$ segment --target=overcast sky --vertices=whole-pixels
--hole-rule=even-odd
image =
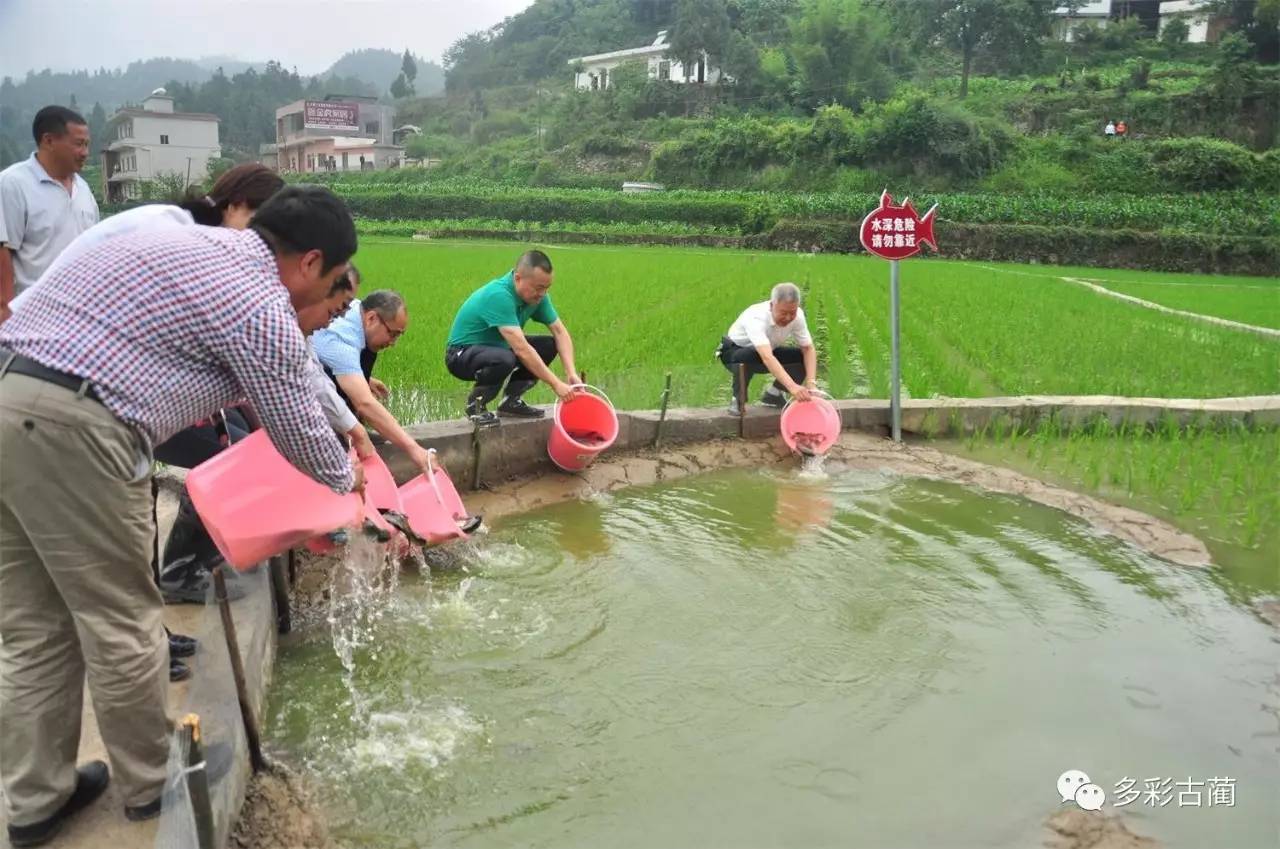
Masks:
[[[444,50],[464,33],[487,28],[531,4],[532,0],[0,0],[0,76],[22,77],[29,71],[49,67],[57,71],[123,67],[131,61],[164,56],[195,59],[218,54],[249,61],[276,59],[306,75],[323,71],[348,50],[372,47],[411,51],[438,63]]]

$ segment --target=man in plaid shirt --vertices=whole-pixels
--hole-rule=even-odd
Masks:
[[[95,799],[107,785],[107,766],[100,761],[75,769],[85,672],[97,718],[131,820],[158,815],[167,755],[167,655],[160,594],[151,577],[151,448],[190,424],[248,397],[278,450],[297,468],[339,493],[359,484],[308,383],[308,350],[296,314],[327,298],[357,248],[354,225],[342,202],[322,187],[285,188],[259,208],[249,230],[190,227],[129,235],[105,243],[47,276],[0,329],[0,710],[0,765],[13,845],[35,845],[51,838],[66,818]]]

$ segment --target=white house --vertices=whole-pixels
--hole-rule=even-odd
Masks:
[[[1209,5],[1207,0],[1113,0],[1086,0],[1073,10],[1065,5],[1053,10],[1056,17],[1054,32],[1060,38],[1069,42],[1074,40],[1075,30],[1082,25],[1104,27],[1113,21],[1134,17],[1152,34],[1162,33],[1170,20],[1177,17],[1185,18],[1190,27],[1188,41],[1196,43],[1217,41],[1227,22],[1222,16],[1212,15],[1204,8]]]
[[[580,90],[601,90],[609,87],[612,73],[618,67],[627,63],[643,63],[651,79],[684,83],[701,83],[714,85],[729,79],[720,69],[711,65],[706,56],[687,68],[680,62],[668,57],[668,30],[659,32],[651,45],[570,59],[568,64],[578,69],[575,75],[575,87]]]
[[[1206,8],[1209,0],[1173,0],[1173,2],[1161,2],[1159,28],[1162,35],[1168,22],[1176,18],[1183,18],[1188,25],[1188,43],[1218,42],[1230,19],[1224,16],[1211,14]]]
[[[109,118],[106,128],[107,147],[102,151],[104,194],[108,202],[115,203],[140,196],[140,184],[164,176],[180,175],[186,186],[202,182],[206,178],[208,162],[220,156],[219,119],[212,114],[175,112],[173,99],[160,87],[144,100],[140,108],[128,107],[120,109]]]

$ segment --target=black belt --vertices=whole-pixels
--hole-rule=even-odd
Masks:
[[[100,402],[100,398],[88,380],[50,368],[22,355],[0,348],[0,376],[7,374],[18,374],[31,377],[63,387],[82,394],[82,396]]]

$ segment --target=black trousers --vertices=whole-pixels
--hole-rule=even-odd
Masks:
[[[197,565],[218,554],[216,547],[195,511],[185,486],[180,492],[178,513],[164,546],[163,554],[152,567],[158,584],[164,565],[194,554]],[[184,429],[154,449],[155,460],[174,466],[191,469],[224,450],[214,424],[204,424]],[[247,436],[252,428],[244,416],[237,410],[226,410],[227,429],[230,442],[235,443]],[[153,477],[153,497],[159,494]]]
[[[154,451],[155,459],[168,465],[190,469],[202,463],[221,451],[223,447],[213,424],[204,424],[184,429],[156,447]],[[251,428],[244,416],[237,410],[227,410],[226,415],[230,442],[237,442],[247,436]]]
[[[472,345],[449,347],[446,352],[446,367],[453,376],[461,380],[476,383],[471,398],[487,403],[498,395],[506,382],[506,397],[517,400],[538,381],[535,377],[518,359],[511,349],[496,346]],[[553,362],[558,354],[554,337],[544,336],[528,336],[527,340],[545,364]]]
[[[737,345],[727,337],[723,337],[716,355],[733,376],[733,390],[735,398],[746,397],[750,382],[755,374],[769,373],[759,353],[754,347]],[[803,383],[805,374],[803,350],[796,347],[785,346],[773,349],[772,353],[790,377],[798,383]],[[739,387],[739,364],[745,365],[747,387]],[[775,379],[774,386],[781,391],[785,388]]]

